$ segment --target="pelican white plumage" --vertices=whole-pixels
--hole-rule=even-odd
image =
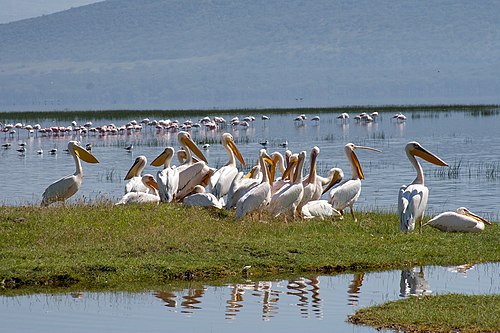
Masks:
[[[156,181],[157,179],[159,196],[162,202],[166,202],[166,203],[174,201],[178,190],[179,180],[179,173],[177,168],[169,166],[173,157],[174,152],[174,148],[168,146],[162,153],[151,162],[151,166],[164,166],[163,170],[157,172]]]
[[[333,208],[333,206],[326,200],[315,200],[307,202],[305,205],[303,205],[301,209],[302,217],[305,219],[319,218],[322,220],[328,217],[340,216],[342,214]]]
[[[223,197],[227,194],[232,183],[238,172],[235,156],[245,168],[246,166],[245,162],[240,152],[236,146],[234,142],[233,136],[229,133],[223,133],[222,136],[222,145],[226,151],[228,155],[229,160],[227,164],[216,171],[211,177],[208,189],[213,194],[219,199]]]
[[[298,155],[298,159],[294,168],[294,174],[292,178],[292,182],[284,186],[279,190],[273,194],[269,205],[267,209],[275,218],[281,214],[285,214],[285,220],[288,216],[295,218],[301,215],[301,212],[297,212],[297,208],[302,198],[303,194],[302,173],[304,164],[306,157],[306,151],[301,151]],[[288,175],[288,168],[287,170],[284,175]],[[288,167],[292,169],[292,164]]]
[[[291,157],[293,153],[289,150],[285,151],[285,159],[283,155],[277,151],[272,153],[270,156],[274,162],[271,168],[270,173],[270,180],[272,188],[271,189],[273,195],[276,192],[283,186],[291,180],[287,179],[284,179],[283,176],[285,173],[286,168],[285,165],[285,160],[286,159],[288,165]],[[282,177],[275,179],[276,171],[277,167],[281,171]],[[293,158],[297,159],[297,155]],[[291,172],[289,174],[294,172],[290,170]]]
[[[356,145],[352,143],[347,143],[344,148],[344,151],[350,165],[352,173],[352,178],[339,184],[330,191],[328,200],[336,210],[340,212],[343,217],[344,213],[344,209],[348,207],[350,208],[351,214],[354,220],[357,221],[355,216],[353,207],[360,195],[361,191],[361,180],[364,179],[364,175],[358,159],[354,151],[356,149],[365,149],[379,152],[383,151],[374,148]],[[327,192],[334,184],[330,183],[330,185],[326,187],[323,193]]]
[[[252,214],[256,212],[260,214],[263,208],[268,205],[271,199],[271,190],[269,170],[267,164],[272,166],[274,162],[267,153],[265,149],[261,149],[259,155],[259,161],[261,170],[263,175],[261,183],[251,189],[244,195],[240,198],[236,204],[236,218],[241,219],[248,214]]]
[[[145,175],[141,177],[141,181],[143,182],[144,186],[148,188],[149,193],[143,192],[130,192],[126,193],[116,205],[141,204],[153,203],[157,204],[160,202],[160,198],[158,194],[158,184],[155,179],[153,175],[149,174],[145,174]]]
[[[147,158],[142,155],[136,158],[133,164],[125,176],[124,180],[130,180],[126,183],[124,193],[135,192],[149,192],[148,186],[147,188],[142,181],[142,172],[145,167],[147,162]]]
[[[400,230],[407,232],[414,230],[417,221],[421,227],[428,199],[428,189],[424,183],[424,177],[423,170],[420,164],[417,160],[415,156],[417,156],[429,162],[439,166],[447,166],[448,164],[434,154],[424,148],[417,142],[411,141],[405,147],[405,151],[409,160],[414,167],[417,173],[415,180],[410,185],[404,185],[400,188],[398,200],[398,211],[400,218]]]
[[[253,167],[246,176],[243,172],[239,172],[233,181],[227,194],[225,208],[230,209],[234,208],[239,199],[252,188],[256,186],[261,183],[262,179],[262,172],[260,172],[260,163]]]
[[[178,142],[186,153],[186,162],[178,167],[179,175],[178,193],[176,194],[177,200],[181,201],[187,195],[192,192],[195,186],[198,185],[207,186],[214,171],[207,165],[207,161],[204,155],[196,145],[188,132],[180,131],[178,134]],[[192,152],[201,159],[201,161],[193,163]]]
[[[482,232],[485,228],[485,224],[491,225],[493,224],[480,216],[471,212],[465,207],[460,207],[454,212],[445,212],[440,214],[436,216],[430,220],[425,224],[438,229],[445,232]]]
[[[47,206],[54,202],[60,201],[64,202],[78,191],[81,185],[83,178],[83,171],[81,166],[80,159],[88,163],[99,163],[95,156],[83,149],[77,141],[70,141],[68,144],[68,149],[69,153],[73,158],[75,163],[76,169],[75,173],[62,178],[53,183],[46,188],[42,196],[41,206]]]
[[[320,199],[322,194],[323,188],[321,183],[317,177],[316,170],[317,159],[320,151],[319,147],[314,146],[310,154],[310,163],[309,174],[306,179],[302,180],[303,188],[303,193],[302,198],[300,202],[297,207],[297,211],[301,214],[302,208],[307,202]]]
[[[194,206],[201,207],[213,207],[221,210],[223,206],[220,200],[216,196],[211,193],[205,192],[204,187],[200,185],[196,185],[192,193],[183,198],[183,205],[190,207]]]

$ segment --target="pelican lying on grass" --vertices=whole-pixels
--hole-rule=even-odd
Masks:
[[[482,217],[471,212],[465,207],[460,207],[454,212],[445,212],[440,214],[436,216],[430,220],[425,224],[445,232],[482,232],[485,228],[485,224],[491,225],[492,223],[488,221]]]
[[[132,192],[126,193],[116,205],[129,204],[133,204],[158,203],[160,202],[160,198],[157,191],[158,189],[158,185],[153,175],[149,174],[146,174],[140,178],[145,187],[147,187],[150,193],[140,192]]]
[[[124,180],[129,180],[125,186],[125,194],[131,192],[148,192],[148,188],[143,184],[141,175],[143,170],[147,162],[147,158],[142,155],[136,158],[133,164],[127,173]]]
[[[47,187],[42,196],[41,206],[47,206],[54,202],[60,201],[64,203],[69,198],[75,194],[80,188],[83,178],[83,171],[81,166],[80,159],[88,163],[99,163],[95,156],[86,150],[76,141],[70,141],[68,144],[68,152],[74,159],[76,170],[74,174],[61,178]]]

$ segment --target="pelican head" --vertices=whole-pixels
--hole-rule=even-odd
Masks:
[[[342,169],[338,168],[333,168],[329,171],[328,176],[328,178],[332,177],[329,183],[325,189],[323,190],[322,194],[326,193],[329,190],[335,185],[337,184],[343,179],[344,175]]]
[[[234,140],[233,136],[229,133],[224,133],[222,136],[222,144],[225,146],[229,147],[229,148],[234,154],[244,167],[246,167],[245,161],[244,160],[240,152],[236,146]]]
[[[124,179],[124,180],[128,180],[132,178],[133,177],[139,177],[147,162],[147,161],[146,157],[141,155],[136,158],[135,161],[132,166],[129,170]]]
[[[356,145],[352,143],[349,143],[345,145],[345,153],[348,159],[351,164],[351,168],[355,171],[356,171],[359,178],[360,179],[364,179],[364,175],[361,166],[357,157],[355,153],[354,152],[355,149],[363,149],[375,151],[380,153],[383,151],[373,148],[364,146]]]
[[[490,225],[492,225],[493,224],[482,217],[471,212],[466,208],[465,207],[461,207],[456,210],[456,213],[467,216],[473,218],[473,219],[484,223]]]
[[[68,146],[68,152],[75,155],[82,160],[88,163],[99,163],[99,162],[95,157],[95,156],[81,146],[78,141],[69,141]]]
[[[310,169],[309,174],[308,181],[310,184],[313,180],[316,174],[316,165],[317,159],[319,155],[320,150],[319,147],[315,146],[314,146],[311,151],[310,156]]]
[[[440,166],[448,166],[448,164],[434,154],[422,147],[418,142],[412,141],[413,142],[408,142],[405,148],[405,150],[408,156],[417,156],[425,160],[430,163]]]
[[[189,133],[184,131],[180,131],[178,134],[178,140],[181,146],[186,147],[189,149],[204,162],[207,163],[207,160],[203,154],[196,145],[192,139],[190,134]]]
[[[161,154],[152,161],[150,165],[153,166],[159,167],[160,166],[165,165],[168,167],[173,156],[174,152],[174,148],[170,147],[168,147],[164,149],[164,150]]]
[[[293,172],[297,165],[299,161],[299,157],[298,154],[291,154],[289,157],[288,161],[287,166],[282,176],[283,181],[284,180],[290,177],[290,174]]]
[[[145,186],[151,189],[158,190],[159,188],[158,184],[156,180],[153,175],[149,174],[145,174],[141,179],[142,181]]]

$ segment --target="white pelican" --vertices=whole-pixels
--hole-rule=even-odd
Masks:
[[[132,192],[126,193],[116,205],[129,204],[139,204],[154,203],[158,204],[160,202],[160,198],[157,191],[158,189],[158,185],[153,175],[149,174],[146,174],[140,178],[146,188],[147,187],[150,193],[140,192]]]
[[[190,207],[194,206],[203,207],[213,207],[221,210],[223,206],[220,200],[216,198],[216,196],[211,193],[206,193],[204,187],[200,185],[196,185],[192,193],[187,196],[183,200],[183,204]]]
[[[302,181],[303,187],[303,195],[301,200],[297,208],[298,212],[302,212],[302,208],[307,202],[320,199],[323,189],[321,181],[317,178],[316,171],[316,163],[320,150],[317,146],[314,146],[310,154],[310,163],[309,174],[307,178]]]
[[[146,187],[142,181],[142,177],[141,174],[147,162],[147,158],[142,155],[136,158],[133,164],[125,176],[124,180],[130,180],[126,183],[124,193],[135,192],[149,192],[148,187]]]
[[[291,182],[291,178],[293,177],[294,169],[298,161],[298,154],[293,154],[290,150],[286,150],[284,158],[279,152],[273,152],[270,157],[273,159],[274,163],[270,170],[271,182],[271,186],[272,194],[276,193],[280,189],[285,185]],[[279,167],[282,177],[275,179],[276,167]],[[284,167],[286,162],[286,168]]]
[[[209,191],[213,194],[219,199],[223,197],[227,194],[232,183],[234,179],[238,173],[235,156],[245,168],[246,166],[245,162],[240,152],[236,146],[234,142],[233,136],[229,133],[223,133],[222,136],[222,145],[228,154],[229,160],[227,164],[216,171],[211,177],[209,187]]]
[[[465,207],[460,207],[454,212],[446,212],[442,213],[428,221],[425,225],[429,225],[430,226],[446,232],[480,232],[484,230],[486,224],[490,225],[493,224],[482,217],[471,212]]]
[[[170,164],[175,150],[171,147],[167,147],[159,156],[152,161],[151,166],[164,166],[163,170],[157,172],[157,179],[159,190],[159,196],[162,202],[171,202],[175,200],[175,197],[178,190],[179,178],[179,172],[175,167],[171,167]]]
[[[53,183],[47,187],[42,196],[41,206],[47,206],[52,203],[58,201],[64,202],[78,191],[81,185],[83,177],[83,171],[81,166],[80,159],[88,163],[98,163],[98,160],[90,153],[80,146],[77,141],[70,141],[68,144],[68,151],[74,158],[76,169],[75,173],[62,178]]]
[[[269,169],[266,164],[273,165],[273,161],[267,153],[265,149],[261,149],[259,155],[259,160],[260,166],[263,176],[261,183],[251,189],[244,195],[240,198],[236,204],[236,218],[241,219],[248,214],[252,214],[256,212],[260,214],[263,208],[268,205],[271,198],[271,191]]]
[[[285,214],[285,220],[289,214],[293,218],[301,215],[301,212],[297,212],[297,208],[302,198],[303,194],[302,174],[306,153],[305,151],[301,151],[298,155],[298,159],[294,170],[294,174],[292,178],[292,182],[284,186],[272,196],[270,203],[268,207],[268,210],[274,218],[281,214]],[[284,174],[288,174],[288,170]],[[290,169],[293,166],[289,166]]]
[[[328,200],[336,210],[340,212],[342,216],[344,215],[343,210],[348,207],[350,208],[351,214],[354,220],[357,221],[354,212],[353,207],[360,195],[361,191],[361,181],[364,177],[360,163],[354,151],[356,148],[371,150],[381,152],[380,150],[373,148],[354,145],[352,142],[345,145],[344,151],[350,165],[352,173],[352,178],[346,181],[341,183],[330,191]],[[328,191],[333,185],[331,182],[323,192],[324,193]]]
[[[408,142],[405,148],[406,155],[416,170],[417,176],[413,182],[408,185],[404,185],[400,188],[398,200],[398,212],[400,216],[400,230],[406,232],[414,230],[417,220],[421,228],[424,214],[428,199],[428,189],[424,184],[424,176],[422,167],[415,157],[416,156],[436,165],[443,166],[448,166],[445,162],[435,155],[424,148],[417,142]]]
[[[183,164],[177,167],[179,174],[179,180],[178,191],[176,195],[177,200],[181,201],[187,195],[192,192],[196,185],[200,185],[207,186],[213,173],[213,172],[207,164],[206,158],[196,145],[191,138],[190,134],[184,131],[180,131],[178,134],[178,140],[186,154],[186,162]],[[193,163],[192,153],[198,156],[202,161]]]
[[[233,181],[227,194],[225,209],[230,209],[234,208],[239,199],[252,188],[256,186],[261,183],[262,179],[262,172],[260,172],[260,165],[258,164],[252,168],[246,176],[243,172],[239,172]]]
[[[319,218],[323,220],[323,219],[327,217],[338,216],[342,215],[338,211],[334,209],[332,205],[326,200],[314,200],[310,201],[303,206],[301,210],[302,216],[305,219]]]
[[[326,178],[319,175],[316,175],[317,181],[321,184],[321,188],[322,187],[326,185],[330,188],[337,184],[337,183],[341,182],[344,176],[342,169],[338,168],[333,168],[328,171]],[[321,195],[324,192],[322,191]]]

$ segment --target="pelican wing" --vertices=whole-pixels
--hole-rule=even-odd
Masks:
[[[403,186],[400,188],[398,202],[398,212],[400,216],[400,231],[410,231],[414,230],[416,221],[421,221],[424,215],[428,197],[428,189],[424,185],[418,184],[414,184],[407,186]]]
[[[225,208],[227,209],[231,209],[235,207],[238,200],[250,190],[260,184],[261,180],[259,179],[247,178],[243,178],[243,172],[240,172],[234,179],[229,190],[227,194],[227,200]]]
[[[238,171],[236,167],[228,165],[221,168],[215,172],[211,178],[210,182],[211,192],[213,194],[218,198],[222,198],[228,193],[232,183],[238,173]]]
[[[176,194],[178,190],[179,180],[179,173],[177,169],[173,168],[166,168],[157,172],[157,180],[159,187],[159,195],[162,202],[172,202],[175,198]]]
[[[272,196],[271,201],[267,210],[275,217],[283,213],[294,212],[296,208],[300,202],[303,196],[303,187],[302,183],[290,184],[289,186],[285,186]]]
[[[57,201],[64,201],[74,195],[79,189],[81,184],[82,178],[75,175],[69,175],[56,181],[47,187],[42,196],[42,205],[45,206]]]
[[[429,225],[442,231],[447,232],[479,232],[484,230],[484,223],[478,223],[478,221],[471,217],[453,212],[445,212],[436,216],[427,222],[425,225]]]
[[[179,178],[178,191],[176,196],[178,200],[182,200],[186,196],[191,193],[196,185],[206,186],[208,183],[212,174],[212,171],[205,162],[198,162],[193,164],[187,168],[179,172]]]
[[[183,203],[186,206],[211,207],[213,207],[218,209],[222,209],[222,204],[213,194],[209,193],[194,193],[196,194],[189,195],[184,198]]]
[[[340,213],[332,207],[332,205],[326,200],[313,200],[305,204],[302,208],[302,214],[304,219],[308,219],[317,218],[323,219],[326,217],[336,216],[340,216]]]
[[[244,217],[245,215],[253,212],[259,210],[264,207],[269,203],[271,196],[271,190],[269,182],[263,182],[249,191],[239,199],[236,205],[236,218],[240,219]]]
[[[126,183],[125,188],[125,195],[126,193],[135,192],[141,192],[148,193],[149,189],[144,185],[142,181],[142,177],[138,176],[134,176]]]
[[[340,184],[332,189],[329,194],[329,201],[336,210],[342,210],[350,206],[356,202],[360,195],[361,191],[361,183],[360,179],[351,179],[340,183]]]

